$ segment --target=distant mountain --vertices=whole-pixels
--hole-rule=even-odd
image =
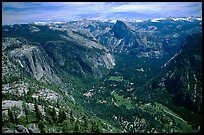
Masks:
[[[165,18],[153,23],[151,20],[140,22],[130,22],[118,20],[115,24],[113,23],[107,22],[93,21],[90,25],[90,22],[81,24],[79,27],[83,28],[88,29],[99,42],[103,45],[110,47],[112,52],[119,53],[123,53],[138,57],[162,57],[168,55],[173,56],[179,49],[181,44],[186,37],[190,33],[195,33],[203,31],[201,27],[203,22],[199,19],[195,18],[188,19],[184,18],[176,18],[179,19],[175,21],[175,18]]]
[[[168,55],[173,56],[179,49],[181,44],[188,34],[193,33],[201,32],[202,30],[201,25],[202,27],[202,18],[194,17],[186,17],[188,18],[182,17],[178,18],[172,17],[166,18],[157,18],[150,20],[139,22],[134,21],[116,20],[91,20],[85,19],[76,21],[66,22],[60,22],[46,23],[42,22],[42,23],[38,22],[32,23],[39,26],[48,24],[50,28],[51,27],[63,30],[68,29],[77,30],[81,29],[89,31],[98,42],[103,45],[109,48],[112,52],[117,53],[123,53],[138,57],[155,57],[159,58]]]
[[[201,84],[202,78],[202,19],[193,17],[185,18],[178,18],[170,17],[168,18],[159,18],[140,22],[123,20],[91,20],[85,19],[76,21],[64,22],[35,22],[28,24],[2,25],[2,99],[3,103],[2,108],[3,128],[2,132],[20,132],[24,124],[26,133],[28,125],[37,130],[34,124],[45,125],[46,132],[107,132],[163,133],[186,132],[193,133],[201,130],[202,90]],[[26,109],[30,109],[30,113],[27,113],[23,103],[27,105]],[[17,121],[15,123],[12,118],[12,112]],[[40,112],[42,113],[43,120],[38,117]]]

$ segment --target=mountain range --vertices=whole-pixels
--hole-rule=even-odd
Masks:
[[[115,21],[111,20],[91,20],[85,19],[76,21],[64,22],[36,22],[25,24],[3,25],[2,30],[2,108],[3,132],[20,132],[19,125],[24,126],[26,132],[31,132],[28,127],[35,123],[41,132],[127,132],[148,133],[157,132],[161,133],[168,132],[201,132],[202,92],[202,61],[202,19],[190,17],[188,18],[161,18],[139,22],[135,21],[119,20]],[[36,107],[34,110],[34,105],[39,107],[43,118],[39,120],[37,116]],[[23,108],[23,104],[28,105],[31,113],[28,117]],[[48,109],[54,108],[57,118],[51,117]],[[11,114],[12,110],[15,115],[16,123],[11,121]],[[66,119],[62,122],[60,112],[66,113]],[[75,125],[72,129],[60,128],[70,124]],[[13,105],[16,105],[19,113],[14,112]]]

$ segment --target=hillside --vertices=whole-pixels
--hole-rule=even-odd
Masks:
[[[4,25],[2,27],[2,119],[2,132],[14,133],[35,133],[39,132],[54,133],[93,132],[118,133],[124,132],[137,133],[192,133],[201,131],[202,89],[201,85],[202,77],[201,61],[202,59],[202,33],[201,21],[196,19],[188,20],[181,20],[173,18],[166,18],[161,20],[150,20],[142,22],[135,22],[122,20],[118,20],[114,23],[110,21],[88,20],[89,19],[59,23],[39,23]]]

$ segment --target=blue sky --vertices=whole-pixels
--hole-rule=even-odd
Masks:
[[[90,19],[119,19],[146,20],[156,18],[173,16],[171,17],[190,17],[188,16],[202,17],[202,2],[2,2],[2,24],[28,23],[36,21],[67,21],[83,19],[85,18]]]

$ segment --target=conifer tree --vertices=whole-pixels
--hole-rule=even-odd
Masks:
[[[59,122],[62,123],[63,123],[63,121],[67,119],[67,116],[65,112],[61,107],[59,110]]]
[[[11,123],[14,123],[14,115],[10,108],[8,108],[8,112],[9,120]]]
[[[45,107],[46,120],[50,123],[48,124],[52,124],[53,123],[52,116],[52,109],[49,107]]]
[[[35,109],[36,117],[38,121],[43,120],[42,114],[39,109],[38,106],[37,102],[35,102]]]
[[[20,108],[18,108],[15,104],[12,108],[11,106],[11,110],[13,111],[14,120],[17,126],[19,124],[17,116],[20,114]]]
[[[59,99],[57,99],[57,108],[60,108],[59,101]]]
[[[52,119],[56,124],[57,120],[57,114],[55,108],[53,106],[52,111]]]
[[[40,120],[38,126],[39,130],[40,128],[41,133],[45,133],[45,125],[43,121],[44,120]]]
[[[30,111],[29,106],[24,103],[26,102],[23,102],[22,107],[24,111],[26,119],[26,122],[29,123],[29,119],[28,119]]]
[[[73,123],[74,120],[73,111],[71,110],[70,114],[70,118]]]
[[[75,133],[80,133],[80,125],[78,119],[75,123],[74,130]]]
[[[62,132],[65,133],[69,133],[73,132],[73,126],[70,121],[69,119],[68,119],[64,121],[62,125]]]

